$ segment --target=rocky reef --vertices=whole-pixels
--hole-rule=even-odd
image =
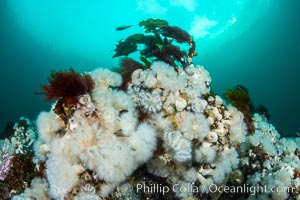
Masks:
[[[21,122],[15,124],[10,136],[0,142],[0,191],[1,199],[21,200],[26,199],[90,200],[111,199],[238,199],[300,199],[300,138],[281,138],[275,127],[271,125],[265,115],[260,115],[251,109],[250,98],[244,88],[238,87],[234,90],[227,90],[227,98],[211,92],[211,78],[208,71],[202,66],[193,64],[192,57],[196,55],[195,44],[190,35],[179,27],[171,26],[165,20],[147,19],[138,24],[145,30],[145,34],[135,34],[117,44],[114,57],[126,56],[135,51],[140,51],[140,62],[127,57],[123,57],[119,68],[112,70],[100,68],[86,74],[79,74],[73,70],[53,73],[48,85],[42,86],[48,99],[55,99],[51,109],[40,113],[35,122],[21,117]],[[138,44],[145,44],[142,50],[137,49]]]

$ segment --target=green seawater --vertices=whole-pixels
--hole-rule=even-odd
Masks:
[[[178,26],[188,31],[196,39],[198,56],[194,58],[194,63],[204,65],[212,77],[212,90],[219,94],[223,94],[226,88],[230,88],[238,84],[246,86],[255,105],[262,104],[268,108],[271,115],[271,122],[284,136],[292,136],[299,131],[300,95],[299,91],[300,79],[300,27],[299,18],[300,0],[230,0],[226,1],[220,0],[154,0],[106,1],[90,0],[86,1],[74,0],[29,0],[25,1],[15,0],[0,0],[0,87],[1,91],[0,126],[2,131],[7,121],[16,121],[21,115],[34,119],[41,110],[50,110],[50,104],[43,101],[43,96],[38,96],[33,93],[41,90],[39,85],[46,82],[51,69],[67,69],[71,67],[81,72],[90,71],[98,67],[112,68],[118,66],[118,58],[112,58],[117,41],[141,30],[137,25],[139,21],[149,18],[159,18],[167,20],[169,24]],[[121,31],[114,30],[121,25],[135,25],[131,28]]]

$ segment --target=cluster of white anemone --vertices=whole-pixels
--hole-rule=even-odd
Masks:
[[[253,185],[259,184],[282,186],[292,186],[299,189],[300,182],[299,177],[295,179],[295,173],[300,171],[299,152],[300,140],[279,139],[279,135],[275,128],[266,122],[258,114],[253,117],[256,132],[252,135],[247,137],[246,126],[243,120],[244,116],[233,106],[225,104],[220,96],[210,93],[210,85],[211,79],[207,71],[201,66],[190,65],[184,69],[178,68],[176,72],[173,67],[163,62],[157,61],[145,70],[139,69],[133,72],[131,83],[126,91],[119,91],[111,88],[121,86],[122,80],[120,75],[107,69],[98,69],[90,73],[95,82],[96,86],[92,93],[80,96],[78,104],[73,115],[66,125],[53,111],[43,112],[39,115],[37,122],[39,138],[34,147],[35,151],[35,162],[46,162],[46,170],[47,180],[33,179],[31,186],[22,194],[14,198],[26,199],[27,197],[39,199],[47,198],[60,199],[71,197],[77,200],[93,199],[98,200],[110,194],[116,187],[118,191],[127,191],[122,186],[131,184],[125,181],[139,165],[146,164],[148,172],[156,176],[164,177],[170,185],[178,184],[184,188],[194,184],[199,188],[199,192],[209,193],[209,185],[214,184],[219,185],[226,184],[226,178],[237,169],[240,165],[250,167],[256,172],[248,176],[248,183]],[[193,190],[177,191],[177,196],[181,198],[193,197]],[[271,194],[274,199],[286,199],[290,193],[283,192]],[[262,157],[259,153],[267,156],[262,165],[255,157]],[[257,198],[262,198],[269,194],[259,194]],[[259,148],[259,152],[253,150]],[[294,152],[298,151],[298,157]],[[91,183],[99,183],[97,186]],[[140,115],[145,115],[143,119]]]
[[[276,200],[293,198],[294,199],[300,199],[300,138],[280,138],[280,135],[273,125],[268,123],[263,117],[258,114],[254,114],[253,118],[255,130],[254,134],[250,135],[246,137],[246,142],[241,145],[241,153],[243,156],[241,159],[241,164],[243,168],[247,167],[253,172],[247,176],[248,184],[255,186],[259,185],[268,189],[255,195],[257,199],[272,199]]]
[[[208,192],[208,186],[213,183],[218,184],[224,183],[226,175],[230,173],[238,167],[239,159],[235,147],[245,140],[246,129],[243,119],[243,115],[232,106],[226,109],[222,99],[218,96],[214,95],[210,95],[210,85],[211,79],[207,71],[201,66],[190,65],[184,69],[177,68],[178,72],[168,64],[161,62],[153,62],[149,69],[143,70],[140,69],[135,71],[132,76],[132,82],[128,90],[137,107],[141,108],[143,112],[148,113],[150,117],[149,121],[156,127],[158,139],[162,142],[160,153],[155,155],[147,164],[149,172],[157,176],[166,177],[169,184],[173,185],[178,183],[183,186],[193,184],[197,181],[204,192]],[[185,198],[193,195],[189,192],[183,193],[178,192],[177,195]]]
[[[154,128],[148,122],[138,122],[134,103],[128,95],[124,92],[111,89],[111,87],[119,86],[122,82],[121,76],[106,69],[100,69],[90,72],[96,83],[96,87],[91,94],[86,94],[79,97],[79,102],[73,114],[66,125],[53,111],[40,113],[37,122],[39,134],[39,138],[35,145],[36,162],[41,161],[46,161],[46,169],[47,179],[49,183],[49,197],[55,199],[62,199],[67,198],[78,189],[79,191],[74,198],[79,199],[85,199],[89,198],[96,199],[107,196],[139,166],[144,163],[151,157],[156,145],[156,133]],[[96,185],[89,185],[91,190],[87,190],[87,183],[81,175],[88,171],[92,173],[94,182],[104,182],[98,189],[92,189]]]
[[[3,139],[5,140],[0,140],[0,164],[5,157],[14,155],[15,154],[26,154],[32,147],[32,146],[36,139],[36,132],[35,128],[34,123],[27,118],[22,117],[21,116],[20,121],[24,121],[24,124],[27,124],[25,128],[22,123],[21,125],[19,122],[14,123],[13,130],[14,131],[13,135],[9,138]]]

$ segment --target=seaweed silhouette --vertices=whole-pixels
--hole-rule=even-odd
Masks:
[[[124,40],[120,40],[115,49],[114,48],[115,53],[112,58],[123,56],[127,56],[135,52],[139,51],[142,59],[149,61],[160,60],[165,62],[169,64],[175,68],[175,69],[181,65],[181,67],[185,67],[192,64],[192,57],[198,55],[195,51],[196,46],[194,41],[190,35],[184,30],[179,27],[175,26],[169,26],[168,22],[164,20],[159,19],[155,19],[149,18],[138,23],[140,27],[144,28],[145,34],[140,33],[131,35]],[[189,44],[189,48],[187,51],[181,50],[179,45],[183,43]],[[139,50],[137,45],[143,45],[143,48]]]

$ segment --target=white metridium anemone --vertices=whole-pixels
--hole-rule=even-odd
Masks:
[[[205,94],[209,93],[210,89],[209,85],[211,81],[211,79],[207,70],[205,70],[202,66],[192,67],[194,66],[189,66],[185,68],[185,72],[187,73],[187,84],[192,86],[197,87],[201,90],[201,94]]]
[[[175,71],[173,67],[166,63],[161,61],[156,61],[152,63],[151,67],[152,71],[156,74],[157,83],[157,87],[167,89],[165,90],[177,91],[184,88],[186,84],[186,79],[182,76],[178,75]]]
[[[154,63],[153,61],[150,67],[153,72],[158,75],[161,76],[168,78],[172,77],[176,77],[177,75],[177,74],[173,67],[166,63],[161,61],[155,61]]]
[[[33,146],[34,153],[36,158],[41,161],[45,161],[46,159],[46,155],[49,151],[49,146],[50,145],[46,144],[40,140],[39,140],[35,142]]]
[[[183,175],[184,180],[193,183],[191,182],[196,182],[197,180],[197,176],[198,172],[195,170],[196,169],[192,167],[192,168],[187,169],[185,173]]]
[[[146,123],[143,123],[138,126],[136,131],[132,133],[131,137],[129,137],[128,141],[135,154],[134,156],[137,163],[141,164],[145,162],[150,159],[156,147],[156,130],[150,125]]]
[[[213,125],[214,123],[215,122],[213,117],[209,116],[207,119],[207,121],[209,125]]]
[[[72,154],[79,156],[81,153],[85,151],[87,147],[96,145],[97,141],[97,134],[100,134],[101,130],[95,125],[93,126],[81,126],[75,131],[70,134],[70,148],[72,152]]]
[[[115,86],[120,86],[122,83],[122,79],[121,75],[115,72],[113,72],[107,69],[101,68],[99,68],[91,72],[91,76],[95,82],[96,84],[96,88],[107,88],[110,86],[117,87]]]
[[[207,105],[208,104],[206,100],[198,98],[194,99],[196,100],[193,100],[191,104],[193,106],[191,106],[193,111],[197,113],[203,113],[203,112],[205,109]]]
[[[240,143],[245,141],[245,137],[247,133],[247,129],[246,125],[243,120],[244,118],[243,114],[234,107],[232,106],[228,106],[228,110],[231,114],[232,116],[230,130],[230,134],[229,136],[231,143],[236,144]]]
[[[168,113],[174,113],[175,111],[175,105],[174,105],[176,101],[177,98],[178,100],[179,93],[177,92],[171,92],[167,95],[162,97],[163,101],[164,101],[163,106],[164,111],[166,111]]]
[[[271,194],[272,198],[272,200],[281,200],[288,199],[289,195],[287,191],[283,190],[282,191],[282,187],[279,187],[273,190],[276,190]]]
[[[220,153],[219,162],[220,166],[223,166],[226,173],[230,173],[232,170],[237,168],[239,163],[239,156],[235,148],[226,148]]]
[[[109,108],[106,108],[101,116],[101,120],[102,119],[100,123],[101,123],[101,128],[103,128],[105,132],[109,133],[113,133],[120,129],[118,122],[117,124],[116,122],[118,118],[118,114],[119,114],[117,110],[116,110],[111,107],[107,107]]]
[[[193,99],[200,98],[202,94],[202,92],[200,88],[192,86],[187,86],[189,87],[186,87],[184,92],[185,92],[186,95],[191,99]]]
[[[132,81],[133,85],[138,86],[144,87],[147,88],[155,88],[157,83],[157,81],[156,76],[154,72],[150,70],[144,70],[138,69],[137,71],[136,69],[132,75]]]
[[[218,156],[216,160],[211,164],[215,166],[216,166],[215,169],[210,170],[208,174],[209,175],[211,175],[213,179],[216,184],[222,184],[225,178],[225,175],[231,173],[234,168],[235,170],[238,166],[239,162],[238,154],[234,148],[225,148]]]
[[[30,200],[34,199],[43,200],[49,199],[48,194],[48,184],[46,180],[47,179],[35,178],[31,181],[30,186],[30,188],[26,188],[24,192],[22,194],[15,196],[13,196],[12,200]]]
[[[96,88],[98,89],[94,89],[92,93],[92,98],[95,105],[95,106],[99,112],[103,111],[106,107],[111,106],[112,98],[112,90],[110,89]]]
[[[249,143],[254,146],[258,146],[260,143],[261,145],[261,143],[263,136],[262,132],[258,130],[256,130],[254,134],[249,136],[248,137]]]
[[[204,116],[203,114],[197,113],[192,113],[186,112],[184,117],[183,122],[180,126],[180,130],[184,133],[184,137],[189,140],[195,139],[196,138],[200,140],[203,140],[204,137],[206,137],[210,130],[210,128],[207,120]]]
[[[70,146],[70,139],[69,135],[65,135],[61,138],[57,138],[52,141],[49,146],[50,147],[50,151],[49,151],[51,156],[54,157],[59,156],[57,157],[69,159],[73,158],[68,155],[72,154]]]
[[[106,184],[115,185],[125,180],[125,178],[131,174],[138,166],[146,161],[151,157],[156,145],[156,134],[154,129],[150,125],[146,124],[140,124],[134,132],[130,134],[126,137],[119,137],[116,135],[107,133],[97,134],[97,141],[95,145],[87,147],[84,152],[81,153],[80,158],[86,167],[91,170],[96,171],[98,176],[100,180],[104,180]],[[104,190],[102,187],[100,191]]]
[[[213,143],[218,141],[218,134],[216,132],[212,131],[211,132],[210,131],[206,137],[208,142]]]
[[[163,138],[164,143],[163,145],[164,147],[167,152],[170,151],[172,154],[173,159],[179,162],[183,162],[187,161],[191,159],[191,153],[192,151],[191,142],[185,139],[182,135],[180,131],[173,131],[169,132],[165,132]]]
[[[80,192],[74,199],[75,200],[101,200],[101,199],[97,194],[93,193],[84,192]]]
[[[187,105],[187,101],[184,99],[180,97],[176,99],[175,104],[176,110],[180,112],[184,110],[185,109]]]
[[[142,74],[143,70],[142,69],[138,69],[134,71],[131,76],[132,82],[133,85],[137,86],[141,86],[141,85],[144,80],[141,79]]]
[[[193,190],[197,190],[197,188],[194,184],[194,183],[189,182],[181,180],[179,180],[175,182],[177,183],[173,186],[174,192],[177,194],[175,195],[181,199],[188,199],[188,197],[193,196]]]
[[[297,144],[295,139],[293,138],[281,138],[279,141],[279,143],[284,154],[287,155],[291,155],[295,152],[298,147],[299,149],[300,144]]]
[[[217,153],[217,151],[213,148],[212,148],[210,143],[206,142],[203,142],[201,146],[194,151],[194,158],[196,162],[201,163],[210,163],[214,161],[216,157]]]
[[[211,170],[213,171],[209,174],[212,175],[212,179],[213,179],[215,184],[219,184],[223,183],[223,182],[225,178],[225,170],[222,166],[218,166],[218,164],[214,170]]]
[[[253,185],[258,185],[256,184],[262,182],[262,173],[260,171],[256,171],[253,175],[249,175],[249,177],[247,179],[247,183]],[[267,179],[264,179],[263,185],[266,185],[267,188],[268,186],[265,181]],[[272,185],[273,187],[273,184]]]
[[[261,142],[264,152],[270,155],[275,156],[277,152],[275,147],[273,143],[267,138],[263,138],[261,141]]]
[[[85,184],[87,185],[84,185],[81,189],[80,193],[73,199],[76,200],[101,200],[101,198],[96,194],[96,190],[95,187],[94,187],[89,184]]]
[[[87,124],[88,124],[88,118],[86,116],[87,112],[86,114],[82,109],[79,109],[75,110],[75,111],[72,116],[68,121],[68,130],[72,132],[76,131],[81,126]]]
[[[148,88],[150,89],[158,87],[157,86],[157,81],[156,74],[151,70],[147,69],[147,70],[138,69],[134,71],[131,77],[132,79],[132,85],[139,87]]]
[[[275,172],[274,172],[273,176],[275,180],[275,184],[279,186],[291,186],[292,182],[292,180],[294,177],[293,169],[291,174],[289,171],[290,170],[282,169],[280,170],[279,170]]]
[[[137,167],[137,163],[134,159],[134,151],[124,142],[120,140],[115,136],[111,134],[104,134],[98,138],[98,145],[97,143],[98,148],[93,154],[89,156],[89,159],[94,159],[96,163],[96,170],[98,175],[101,180],[104,180],[109,183],[119,183],[132,173],[133,170]]]
[[[213,180],[211,179],[213,178],[205,178],[200,174],[198,172],[198,179],[200,183],[200,187],[199,188],[201,192],[206,193],[210,192],[210,186],[214,184]]]
[[[282,169],[266,176],[262,182],[263,185],[267,185],[265,186],[270,190],[273,186],[274,191],[275,192],[271,193],[272,199],[277,200],[283,199],[287,199],[289,195],[288,192],[288,187],[292,188],[291,187],[292,185],[293,174],[291,174],[287,171],[283,169]],[[278,189],[275,188],[278,187]]]
[[[134,110],[134,103],[132,99],[129,95],[122,91],[114,91],[111,98],[111,104],[113,108],[119,111],[125,111],[123,110],[132,111]]]
[[[153,126],[157,127],[155,128],[159,130],[169,131],[173,128],[172,123],[171,121],[166,118],[162,112],[159,113],[155,115],[152,116],[154,117],[150,119],[150,123],[154,125]]]
[[[56,135],[56,132],[61,129],[65,126],[64,123],[55,113],[51,112],[41,112],[38,117],[37,120],[37,127],[39,135],[39,138],[47,143],[50,143]]]
[[[76,157],[72,157],[72,152],[71,154],[69,137],[66,135],[61,138],[54,139],[50,147],[50,151],[49,158],[46,162],[46,171],[50,187],[50,197],[56,199],[60,199],[64,197],[77,183],[79,179],[78,176],[83,170],[83,168],[76,164]]]
[[[215,104],[218,108],[219,107],[223,104],[223,100],[220,96],[216,95],[215,98]]]
[[[81,105],[80,109],[82,109],[84,113],[89,114],[93,112],[94,110],[95,112],[95,106],[92,102],[91,100],[91,96],[88,94],[83,95],[79,96],[79,102]]]
[[[150,88],[155,88],[157,81],[157,80],[154,76],[153,74],[152,76],[148,76],[146,79],[144,83],[145,87]]]
[[[134,103],[132,99],[129,95],[122,91],[114,91],[111,89],[102,89],[101,88],[93,90],[92,98],[94,102],[95,106],[100,113],[107,112],[107,110],[114,110],[117,115],[118,112],[127,111],[132,111],[136,108],[134,108]]]
[[[147,162],[147,170],[152,174],[156,176],[161,177],[167,178],[171,174],[171,170],[169,166],[166,164],[168,164],[168,160],[162,155],[157,158],[151,159],[151,160]]]
[[[107,183],[103,185],[102,185],[99,192],[98,193],[101,197],[105,197],[107,196],[114,191],[118,184],[114,183]]]
[[[137,119],[135,115],[134,117],[134,113],[130,112],[126,112],[126,113],[121,114],[120,119],[120,125],[122,130],[122,134],[126,136],[128,136],[132,134],[132,131],[133,133],[135,129],[137,124]]]
[[[208,110],[207,108],[207,114],[211,117],[212,117],[218,121],[221,121],[223,117],[221,113],[219,111],[217,107],[213,106],[207,106]]]
[[[150,93],[143,90],[141,90],[139,94],[138,93],[140,103],[143,109],[148,112],[152,113],[156,113],[160,111],[162,107],[162,103],[161,98],[159,93],[155,90]]]
[[[50,156],[46,163],[46,172],[50,187],[49,194],[50,192],[50,197],[56,199],[63,199],[71,190],[77,183],[79,179],[78,178],[78,172],[67,159],[63,157],[61,159],[60,157],[56,155],[51,155],[53,156]]]
[[[209,104],[210,103],[214,103],[215,99],[213,96],[209,96],[208,99]]]

